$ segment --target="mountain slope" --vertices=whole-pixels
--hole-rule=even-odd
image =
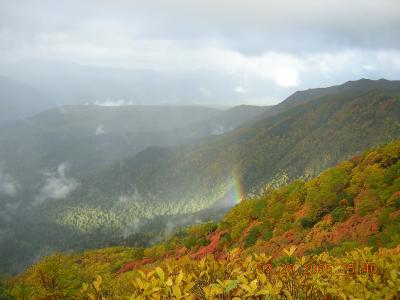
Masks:
[[[187,299],[233,299],[237,298],[264,299],[271,296],[277,299],[331,299],[339,295],[343,298],[396,299],[400,296],[399,286],[400,246],[400,139],[384,146],[371,149],[322,173],[308,182],[296,181],[279,189],[270,190],[257,199],[246,199],[229,211],[221,222],[203,224],[177,231],[166,241],[146,249],[123,247],[108,248],[66,255],[54,254],[43,259],[9,282],[9,293],[20,296],[21,288],[25,288],[24,296],[34,299],[61,292],[71,298],[81,299],[105,296],[117,299],[132,297],[146,300],[150,294],[154,297],[173,297]],[[45,282],[54,282],[54,288],[49,289]]]
[[[208,138],[192,145],[168,148],[151,148],[119,163],[91,178],[67,200],[54,205],[55,213],[64,221],[73,226],[83,226],[76,223],[85,209],[90,207],[109,213],[114,211],[122,224],[131,222],[140,216],[152,217],[161,214],[190,213],[206,208],[222,199],[236,201],[238,196],[234,193],[257,193],[266,185],[275,186],[296,178],[311,178],[324,169],[351,155],[369,147],[395,139],[400,136],[400,83],[385,81],[363,81],[344,84],[349,87],[335,94],[321,97],[217,137]],[[73,204],[77,209],[62,212],[67,202],[69,208]],[[107,179],[111,176],[115,179],[111,182]]]

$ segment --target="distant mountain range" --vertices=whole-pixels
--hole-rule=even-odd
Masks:
[[[0,76],[0,123],[6,121],[25,118],[41,111],[55,105],[55,104],[50,101],[49,97],[38,90],[20,81],[2,76]]]
[[[243,93],[243,87],[237,92],[238,83],[236,79],[223,73],[211,72],[204,70],[179,70],[166,72],[141,69],[132,70],[121,68],[87,66],[66,62],[35,60],[28,60],[0,65],[0,75],[19,82],[32,88],[41,94],[41,99],[50,102],[44,108],[48,109],[56,106],[94,104],[111,105],[196,105],[209,106],[213,103],[225,107],[231,107],[236,104],[255,103],[264,103],[266,91],[278,98],[283,97],[288,91],[284,92],[272,83],[267,83],[261,80],[252,80],[252,84]],[[24,106],[15,106],[22,111],[2,110],[3,115],[7,114],[7,120],[31,116],[38,112],[32,102]],[[8,103],[15,102],[13,98],[5,97],[0,91],[0,102]],[[32,112],[29,116],[20,112],[27,112],[31,104]],[[10,84],[9,89],[14,88]]]

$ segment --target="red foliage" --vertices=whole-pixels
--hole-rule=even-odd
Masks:
[[[186,252],[187,249],[184,247],[182,247],[175,250],[175,257],[179,258],[183,256]]]
[[[154,259],[147,258],[143,258],[142,260],[132,262],[127,264],[117,271],[116,274],[119,274],[130,271],[137,268],[150,263],[154,262]]]
[[[344,222],[336,225],[332,231],[329,237],[329,241],[332,243],[337,243],[347,238],[361,242],[366,243],[369,236],[379,233],[378,211],[373,213],[363,217],[360,217],[356,215],[353,215]]]
[[[243,231],[240,237],[240,243],[241,247],[244,247],[244,239],[248,234],[251,229],[255,226],[261,224],[261,222],[256,220],[252,220],[248,225]]]
[[[400,216],[400,210],[396,210],[398,211],[395,211],[389,214],[390,221],[391,220],[393,220]]]
[[[309,205],[306,203],[305,203],[301,206],[300,210],[299,210],[294,214],[295,216],[295,221],[297,221],[302,218],[306,216],[306,215],[309,210]]]
[[[208,236],[208,240],[210,241],[210,244],[206,246],[202,247],[195,252],[190,254],[190,257],[196,259],[200,259],[207,255],[208,254],[214,253],[217,249],[218,243],[220,239],[221,235],[221,232],[217,231],[214,232]]]

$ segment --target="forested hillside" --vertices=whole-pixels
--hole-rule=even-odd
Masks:
[[[146,249],[121,247],[104,249],[69,255],[55,254],[45,258],[22,274],[7,282],[8,293],[19,299],[42,299],[48,297],[59,299],[204,299],[291,299],[397,299],[400,295],[400,140],[383,146],[371,149],[321,173],[318,177],[308,181],[297,180],[278,189],[267,189],[261,197],[244,200],[228,212],[220,222],[203,224],[177,231],[165,242]]]
[[[80,230],[93,230],[101,226],[117,229],[131,223],[141,217],[150,218],[160,215],[173,215],[179,213],[192,213],[206,208],[222,200],[232,205],[243,195],[260,194],[266,186],[274,187],[295,179],[310,179],[326,168],[351,155],[369,147],[393,140],[400,136],[400,82],[361,80],[356,82],[349,82],[342,86],[328,89],[329,93],[311,90],[297,96],[305,99],[307,93],[311,93],[311,101],[269,116],[220,136],[207,138],[191,145],[167,148],[153,147],[120,162],[92,177],[86,179],[82,187],[65,200],[52,205],[49,210],[60,224],[67,224]]]

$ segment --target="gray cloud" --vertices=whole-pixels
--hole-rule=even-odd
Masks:
[[[1,25],[4,37],[18,32],[17,39],[36,42],[49,35],[55,40],[61,41],[69,35],[72,39],[89,38],[88,44],[96,38],[95,33],[99,33],[98,42],[105,35],[114,36],[116,40],[127,34],[136,40],[186,40],[190,43],[200,39],[199,43],[212,39],[225,42],[233,47],[243,49],[253,47],[256,53],[260,47],[274,49],[280,48],[298,51],[298,47],[318,43],[320,48],[340,47],[340,45],[378,48],[383,47],[399,47],[400,3],[395,0],[355,0],[351,1],[337,0],[316,1],[310,0],[295,1],[291,0],[240,0],[236,1],[222,0],[218,1],[202,0],[186,1],[182,0],[160,1],[128,1],[124,0],[110,1],[48,1],[3,1],[0,7]]]
[[[47,201],[55,201],[63,199],[67,197],[68,195],[79,187],[79,182],[73,178],[67,177],[66,172],[68,169],[68,165],[65,163],[61,163],[57,168],[55,172],[44,172],[45,180],[45,184],[41,189],[40,193],[35,200],[35,204],[39,204],[43,203]]]
[[[53,60],[65,60],[81,64],[163,72],[170,78],[177,72],[198,73],[200,78],[187,78],[201,82],[196,86],[203,100],[219,101],[223,98],[235,99],[235,103],[271,104],[298,89],[335,84],[364,77],[398,79],[400,74],[400,1],[394,0],[328,0],[324,1],[304,0],[295,1],[285,0],[260,0],[212,1],[208,0],[134,1],[121,0],[53,1],[48,0],[30,1],[15,1],[8,0],[0,2],[0,62],[15,61],[34,58]],[[222,95],[212,87],[203,83],[211,73],[221,75],[222,87]],[[175,98],[188,98],[182,88],[182,94]],[[185,83],[190,89],[194,85]]]

